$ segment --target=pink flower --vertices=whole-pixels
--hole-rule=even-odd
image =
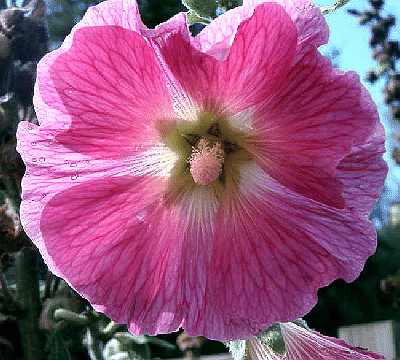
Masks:
[[[328,40],[328,28],[319,10],[307,0],[244,1],[244,5],[221,15],[194,38],[189,34],[184,13],[180,13],[153,30],[143,26],[135,1],[111,0],[90,9],[59,49],[45,56],[39,65],[34,102],[40,126],[22,122],[18,132],[18,148],[28,168],[23,183],[22,222],[27,233],[39,249],[51,271],[64,278],[96,308],[120,323],[128,323],[131,332],[153,334],[170,332],[182,327],[191,335],[200,335],[219,340],[250,337],[275,322],[292,320],[308,312],[317,301],[317,289],[340,277],[350,282],[358,276],[366,259],[376,250],[375,230],[367,218],[385,178],[386,166],[382,160],[383,138],[375,105],[355,74],[333,70],[330,61],[319,54],[316,48]]]
[[[285,356],[281,356],[276,352],[263,340],[262,336],[253,337],[252,339],[235,341],[235,345],[234,349],[237,351],[234,357],[239,359],[240,352],[244,353],[248,360],[361,360],[384,359],[384,357],[364,349],[350,346],[342,340],[326,336],[294,323],[281,323],[280,325],[284,342],[286,347],[286,352]]]

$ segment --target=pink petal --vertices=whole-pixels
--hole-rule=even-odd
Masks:
[[[144,143],[152,144],[158,141],[158,135],[152,126],[152,122],[171,113],[172,108],[163,73],[155,54],[143,37],[136,33],[119,27],[87,27],[78,30],[75,34],[71,48],[66,52],[57,55],[51,54],[38,65],[38,93],[35,99],[35,105],[38,109],[38,115],[42,124],[55,129],[66,129],[56,137],[59,142],[76,151],[100,158],[108,158],[130,153],[139,145]]]
[[[164,42],[171,34],[178,33],[182,34],[186,40],[189,40],[191,37],[186,18],[186,13],[182,12],[175,15],[165,22],[157,25],[155,29],[147,29],[141,30],[141,34],[148,38],[149,41],[157,43],[160,42]]]
[[[225,60],[229,53],[230,48],[238,28],[242,21],[247,19],[253,15],[254,8],[245,6],[239,6],[221,15],[215,19],[209,24],[193,39],[193,43],[200,51],[208,54],[214,57],[218,60]]]
[[[73,38],[77,30],[83,27],[96,26],[104,26],[108,25],[121,27],[138,32],[148,30],[146,26],[143,23],[141,19],[136,0],[108,0],[110,1],[105,1],[95,6],[91,6],[85,14],[81,21],[74,26],[70,34],[65,39],[60,48],[50,53],[52,56],[68,50],[72,44]],[[49,54],[44,58],[44,59],[48,58]]]
[[[380,191],[387,175],[387,166],[385,162],[382,158],[382,155],[385,151],[384,143],[385,139],[383,126],[379,124],[378,129],[365,144],[354,146],[349,155],[342,159],[337,168],[336,176],[342,185],[343,191],[342,195],[346,202],[346,207],[352,210],[361,216],[367,217],[371,211],[375,202],[379,197]]]
[[[329,36],[329,28],[319,8],[309,0],[272,0],[281,5],[290,16],[296,25],[298,33],[298,45],[301,51],[305,51],[309,48],[315,48],[328,42]],[[246,7],[248,6],[255,7],[266,0],[244,0],[242,5]]]
[[[374,353],[348,345],[342,340],[322,335],[317,332],[307,329],[292,323],[281,324],[282,331],[285,341],[287,343],[289,355],[287,355],[288,360],[304,360],[308,359],[313,360],[323,360],[328,359],[337,360],[359,360],[384,359],[384,357]]]
[[[287,353],[285,357],[280,356],[275,353],[264,343],[256,337],[247,341],[248,354],[251,360],[324,360],[361,360],[384,359],[384,357],[375,353],[348,345],[342,340],[322,335],[319,333],[297,325],[293,323],[281,323],[282,334],[285,341]]]
[[[48,251],[72,286],[90,301],[94,306],[107,314],[117,322],[127,323],[134,318],[136,330],[148,333],[175,331],[179,326],[185,309],[179,309],[182,301],[179,289],[181,274],[179,270],[179,259],[175,252],[180,248],[177,233],[178,217],[169,216],[159,207],[160,182],[146,177],[121,176],[102,178],[85,182],[59,193],[46,204],[42,214],[41,228]],[[142,322],[146,323],[145,327],[139,326]]]
[[[75,32],[82,27],[95,26],[103,26],[107,25],[123,27],[123,28],[137,32],[148,38],[152,38],[159,37],[163,38],[173,32],[179,31],[185,33],[189,36],[189,32],[186,21],[186,17],[184,13],[180,13],[163,23],[158,25],[156,29],[148,29],[141,19],[137,2],[134,0],[109,0],[101,3],[95,6],[90,7],[82,19],[73,29],[71,33],[65,40],[62,46],[63,50],[69,47]]]
[[[350,152],[354,142],[362,144],[374,130],[379,120],[375,105],[362,87],[356,74],[351,72],[340,73],[332,68],[330,61],[320,55],[315,49],[306,54],[291,70],[289,74],[281,83],[273,97],[266,99],[256,108],[253,121],[254,132],[249,139],[248,146],[264,169],[275,179],[291,189],[323,203],[340,208],[344,207],[344,201],[341,196],[341,186],[333,176],[339,161]]]
[[[197,50],[180,35],[173,35],[167,39],[166,44],[162,49],[163,56],[172,73],[183,88],[201,108],[214,108],[218,105],[220,109],[228,109],[234,113],[245,109],[257,103],[271,94],[277,84],[286,74],[291,64],[294,55],[296,39],[296,30],[291,20],[283,9],[278,5],[270,3],[258,6],[251,18],[242,22],[238,29],[228,57],[225,61],[219,61],[212,57]]]
[[[43,209],[47,204],[58,192],[62,192],[83,182],[105,177],[120,176],[128,174],[133,176],[151,174],[162,178],[174,167],[177,157],[166,148],[161,146],[153,147],[142,147],[139,151],[118,160],[94,159],[86,155],[76,153],[63,145],[54,138],[53,131],[48,131],[42,126],[38,127],[27,122],[20,122],[17,134],[18,144],[17,148],[27,167],[25,175],[22,181],[23,199],[21,206],[21,220],[26,232],[41,252],[51,270],[61,277],[61,272],[48,254],[40,227]]]
[[[163,178],[148,174],[144,176],[106,173],[101,176],[85,177],[84,173],[75,180],[76,186],[57,185],[55,173],[48,175],[52,179],[42,181],[41,186],[53,193],[40,204],[40,185],[36,176],[40,169],[29,164],[29,175],[25,182],[24,205],[22,209],[24,222],[46,260],[50,260],[50,269],[68,280],[70,284],[93,304],[96,309],[105,313],[115,321],[129,324],[129,329],[134,333],[154,334],[175,331],[184,323],[186,318],[201,319],[205,296],[207,267],[212,249],[213,220],[218,204],[218,195],[209,187],[198,187],[181,194],[180,200],[170,204],[163,201],[167,184]],[[36,216],[30,212],[40,211],[40,223],[36,222]],[[22,128],[20,135],[24,141],[25,132]],[[58,171],[50,166],[49,171]]]
[[[186,20],[186,13],[180,13],[174,16],[165,22],[158,25],[156,29],[149,29],[142,23],[136,0],[109,0],[101,3],[95,6],[90,7],[80,22],[74,26],[71,32],[64,41],[60,49],[55,50],[49,54],[41,61],[43,69],[50,67],[57,56],[61,53],[67,51],[71,47],[76,31],[82,28],[97,26],[115,26],[134,31],[143,35],[146,41],[153,47],[157,44],[161,43],[172,33],[180,32],[188,40],[190,35]],[[42,79],[47,75],[43,70]]]
[[[135,0],[108,0],[110,1],[105,1],[95,6],[90,7],[80,22],[75,26],[74,31],[81,27],[94,26],[114,25],[139,32],[140,30],[148,28],[143,23],[141,19],[137,3]]]
[[[239,24],[251,16],[255,7],[266,2],[265,0],[244,0],[243,5],[233,9],[220,16],[214,20],[201,31],[195,38],[194,43],[202,52],[206,52],[211,55],[220,60],[225,59],[229,52],[229,50]],[[327,43],[329,36],[329,28],[321,12],[318,7],[308,0],[295,0],[291,1],[283,0],[272,0],[282,6],[292,19],[296,25],[298,37],[298,51],[299,56],[309,48],[314,48]]]
[[[247,338],[253,334],[256,327],[262,324],[269,325],[275,322],[292,320],[308,312],[317,302],[317,290],[338,278],[343,278],[347,281],[352,281],[358,276],[367,258],[376,250],[376,235],[372,224],[362,217],[357,218],[348,210],[339,211],[315,202],[289,190],[272,179],[254,163],[241,165],[239,172],[239,193],[227,189],[222,199],[222,205],[217,215],[217,219],[213,253],[210,263],[207,294],[212,307],[204,310],[207,321],[198,324],[197,333],[207,333],[208,337],[220,337],[221,328],[214,329],[212,319],[218,313],[225,328],[224,336],[226,339]],[[240,319],[248,319],[248,323],[240,323]],[[234,323],[238,324],[236,330],[230,327]]]

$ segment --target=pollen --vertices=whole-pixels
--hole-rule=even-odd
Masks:
[[[198,143],[197,148],[193,147],[193,151],[191,155],[187,161],[189,162],[190,166],[190,172],[192,176],[195,183],[203,185],[208,185],[219,178],[220,174],[222,173],[222,169],[225,157],[225,154],[220,143],[216,142],[211,148],[208,141],[202,138]]]

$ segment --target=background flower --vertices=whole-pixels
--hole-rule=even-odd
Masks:
[[[233,355],[235,360],[243,359],[252,360],[322,360],[326,359],[335,360],[361,360],[384,359],[384,357],[367,350],[347,345],[344,341],[336,338],[325,336],[304,326],[290,322],[280,324],[282,334],[286,347],[285,355],[280,355],[269,346],[265,342],[262,337],[258,336],[248,340],[241,340],[229,345],[232,350],[234,350]]]
[[[47,55],[39,64],[34,102],[40,126],[24,122],[19,125],[18,148],[27,166],[23,183],[22,224],[52,271],[65,279],[98,309],[117,322],[128,323],[131,332],[153,334],[173,331],[182,326],[191,334],[222,340],[252,336],[273,322],[292,320],[308,312],[315,303],[317,289],[340,277],[350,281],[357,277],[365,261],[375,250],[375,232],[367,217],[384,181],[386,166],[382,160],[383,138],[375,106],[354,73],[345,73],[332,69],[330,62],[318,53],[317,47],[327,41],[328,29],[320,11],[308,1],[247,2],[219,17],[194,38],[189,35],[184,14],[179,14],[152,31],[142,24],[135,2],[112,0],[91,8],[59,49]],[[190,161],[202,138],[211,146],[218,143],[224,154],[218,179],[206,185],[195,183],[190,172]]]

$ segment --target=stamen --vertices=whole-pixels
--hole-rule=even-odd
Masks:
[[[195,183],[203,185],[208,185],[214,181],[218,179],[222,171],[222,167],[225,159],[225,154],[220,143],[216,142],[212,147],[210,147],[208,141],[204,139],[201,139],[198,144],[197,148],[193,147],[193,151],[191,155],[188,160],[190,164],[190,172],[192,176]]]

